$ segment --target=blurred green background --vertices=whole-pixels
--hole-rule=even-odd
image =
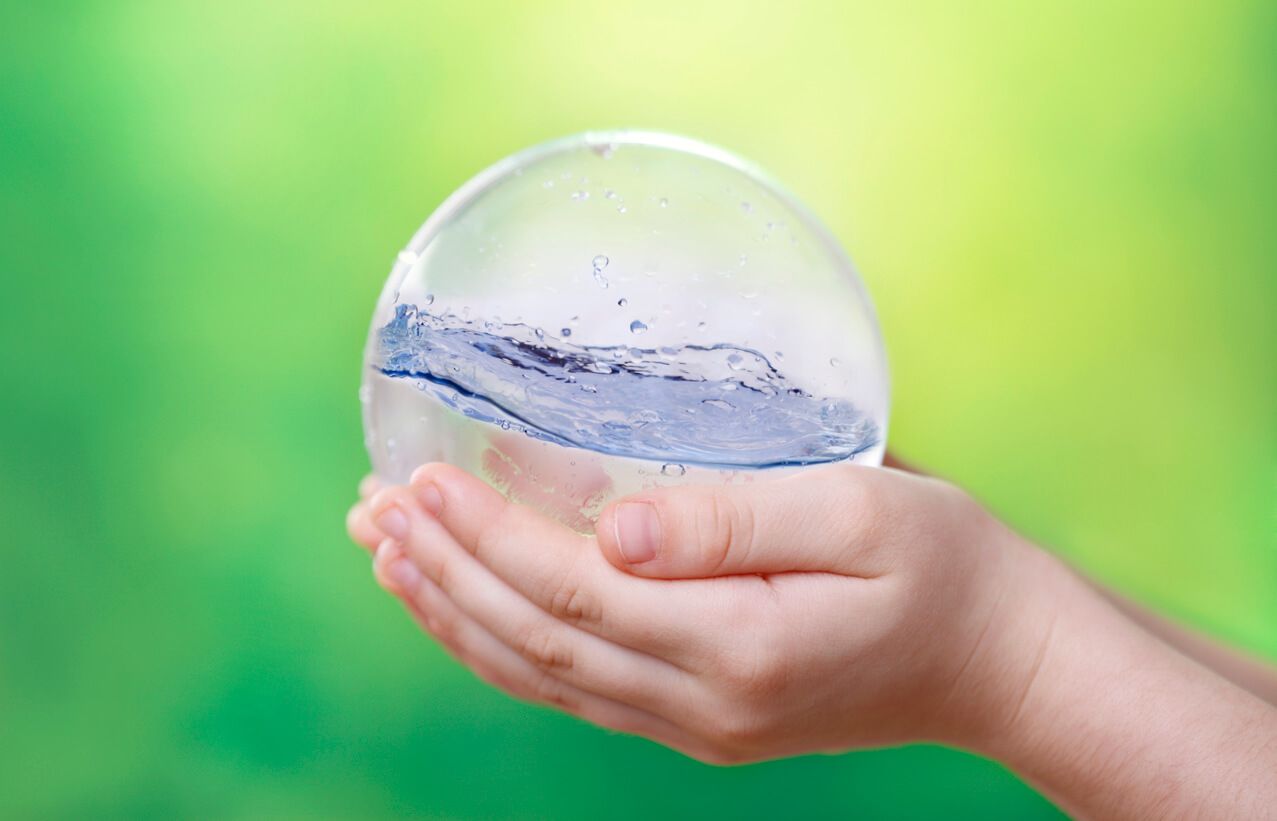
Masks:
[[[720,769],[704,767],[642,740],[619,737],[489,691],[427,640],[372,582],[366,557],[345,539],[342,518],[365,467],[356,394],[365,324],[396,251],[447,193],[495,159],[543,139],[591,128],[637,125],[699,136],[758,160],[823,217],[859,263],[880,311],[894,375],[893,449],[966,485],[1016,526],[1127,594],[1266,657],[1277,657],[1277,230],[1276,6],[1271,3],[955,3],[705,4],[684,2],[9,4],[0,13],[0,327],[4,382],[0,444],[0,816],[779,817],[820,813],[872,818],[1053,816],[1052,807],[994,762],[928,746]]]

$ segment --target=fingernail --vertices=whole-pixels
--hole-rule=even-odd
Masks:
[[[432,483],[427,483],[418,489],[418,498],[424,508],[430,512],[433,516],[438,517],[442,511],[443,501],[442,497],[436,486]]]
[[[397,540],[402,540],[406,538],[409,532],[409,522],[402,510],[393,503],[374,517],[374,525],[386,535]]]
[[[412,562],[405,558],[401,558],[394,561],[387,567],[386,572],[391,583],[395,585],[398,590],[404,593],[412,593],[420,584],[423,575]]]
[[[661,537],[660,520],[653,505],[645,502],[628,502],[620,505],[615,512],[615,535],[622,558],[628,563],[635,564],[646,562],[656,557]]]

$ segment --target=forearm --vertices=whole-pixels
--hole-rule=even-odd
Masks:
[[[1181,626],[1128,600],[1109,590],[1097,585],[1098,592],[1126,616],[1157,637],[1199,663],[1271,704],[1277,705],[1277,668],[1227,646],[1204,635]]]
[[[1052,625],[1033,673],[1002,729],[977,745],[1037,785],[1070,812],[1086,818],[1179,817],[1260,818],[1277,814],[1277,710],[1159,641],[1118,612],[1071,572],[1040,570],[1049,580],[1029,608],[1052,608],[1050,617],[1033,616]],[[1039,570],[1054,561],[1043,556],[1034,561]]]

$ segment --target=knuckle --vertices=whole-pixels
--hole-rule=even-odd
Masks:
[[[598,624],[602,619],[602,608],[600,600],[583,586],[576,573],[567,573],[561,579],[549,598],[549,611],[551,615],[567,623],[577,626],[588,624]]]
[[[517,648],[521,655],[539,668],[549,671],[570,671],[575,663],[570,649],[554,631],[541,628],[529,628],[517,639]]]
[[[730,762],[747,760],[749,752],[765,739],[765,724],[750,710],[735,706],[717,712],[712,721],[709,734],[717,751]]]
[[[570,709],[572,705],[566,689],[560,681],[547,674],[543,674],[536,679],[532,686],[533,698],[537,701],[565,709]]]
[[[702,566],[712,575],[725,567],[730,560],[738,564],[747,562],[753,539],[754,525],[751,509],[747,506],[739,504],[725,493],[712,491],[704,494],[697,502],[693,519],[696,541],[701,552]]]

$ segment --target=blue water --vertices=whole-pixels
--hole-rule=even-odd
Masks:
[[[441,402],[468,417],[553,443],[619,456],[679,464],[732,469],[807,465],[845,460],[878,444],[878,425],[847,401],[817,397],[790,382],[760,351],[724,343],[663,348],[579,345],[568,341],[568,328],[556,335],[525,325],[466,319],[451,313],[434,314],[400,303],[392,320],[379,330],[373,367],[389,378],[409,380]]]

